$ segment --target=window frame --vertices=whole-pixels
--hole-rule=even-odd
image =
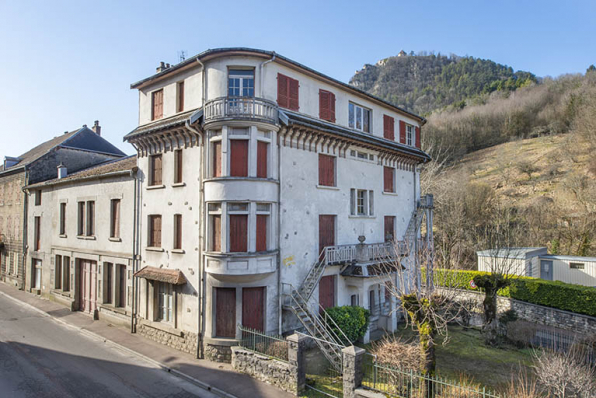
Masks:
[[[357,188],[350,188],[350,217],[362,217],[373,218],[375,217],[374,204],[374,190],[365,189]],[[361,192],[364,196],[362,198],[362,204],[358,204],[360,200],[359,195]],[[359,207],[363,208],[365,212],[359,212]]]
[[[162,214],[149,214],[148,217],[148,235],[147,246],[151,248],[162,248],[162,238],[161,240],[163,226],[162,221]],[[159,233],[159,242],[156,241],[156,234],[155,223],[158,218],[160,226]]]
[[[183,182],[183,150],[181,149],[177,149],[175,150],[174,151],[174,184],[182,184]],[[162,171],[163,169],[163,162],[162,164]],[[162,179],[163,181],[163,177],[162,175]]]
[[[415,126],[406,123],[406,145],[410,146],[414,146],[415,140]]]
[[[163,157],[161,153],[157,154],[149,155],[149,186],[152,187],[159,186],[163,185]],[[158,169],[156,166],[157,159],[161,160],[160,161],[160,166]],[[156,170],[159,170],[159,180],[157,180],[156,175]]]
[[[182,214],[174,214],[173,221],[173,250],[182,250],[182,241],[183,237],[182,222]]]
[[[373,117],[372,113],[372,109],[365,107],[354,102],[350,101],[348,105],[348,125],[351,129],[368,134],[372,134],[373,129],[372,122]],[[360,129],[357,125],[357,116],[358,110],[360,110],[361,116],[361,125]],[[368,114],[368,130],[364,129],[365,123],[364,124],[365,116],[365,112],[369,113]]]
[[[159,281],[154,281],[155,299],[156,297],[154,319],[158,322],[170,325],[174,325],[175,311],[175,304],[176,294],[174,285]]]
[[[208,244],[208,251],[213,252],[222,252],[222,236],[221,232],[222,228],[222,202],[210,202],[212,203],[207,203],[207,207],[209,223],[208,230],[209,237]],[[215,234],[215,218],[219,219],[219,239],[216,239]],[[216,240],[218,241],[217,250],[215,244]],[[214,204],[214,207],[210,206]]]
[[[569,262],[569,269],[578,270],[585,270],[585,263],[581,262]]]
[[[271,215],[272,203],[265,203],[257,202],[256,204],[255,219],[256,223],[255,228],[255,234],[256,238],[255,249],[256,252],[261,252],[268,251],[270,246],[271,226]],[[265,248],[259,247],[259,241],[260,233],[264,231],[259,231],[259,218],[266,220],[264,222],[265,233],[264,242]],[[259,206],[266,206],[266,209],[260,208],[259,210]]]
[[[110,200],[110,238],[115,239],[120,239],[120,235],[121,211],[121,199],[115,198]]]
[[[228,97],[253,98],[255,97],[255,88],[256,84],[255,69],[247,67],[246,68],[240,67],[228,67],[227,94]],[[238,87],[231,87],[230,84],[232,79],[237,79],[239,83]],[[231,94],[231,90],[239,90],[240,95]],[[249,83],[245,85],[246,82],[250,82],[252,79],[252,88]],[[248,95],[243,95],[247,89],[248,91]],[[244,72],[252,72],[249,74],[239,73]]]

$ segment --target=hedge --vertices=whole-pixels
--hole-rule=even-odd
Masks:
[[[337,325],[350,341],[343,341],[344,344],[348,345],[353,343],[364,336],[368,328],[370,312],[362,307],[352,306],[341,306],[325,309],[326,313],[334,320]],[[329,327],[338,337],[342,338],[343,334],[330,324]]]
[[[500,290],[497,295],[535,304],[582,314],[596,316],[596,288],[556,281],[549,281],[535,278],[516,276],[512,278],[510,286]],[[470,281],[477,275],[486,275],[491,273],[476,271],[444,270],[435,270],[434,280],[436,285],[469,290],[479,290],[471,286]]]

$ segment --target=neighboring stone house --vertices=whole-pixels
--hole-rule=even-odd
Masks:
[[[124,138],[137,149],[140,186],[140,237],[139,330],[159,340],[173,339],[186,350],[197,337],[208,358],[225,361],[241,334],[236,325],[282,334],[298,328],[327,340],[335,339],[320,326],[319,305],[324,308],[337,305],[359,305],[372,310],[372,329],[379,325],[391,330],[396,326],[395,301],[385,292],[385,282],[395,275],[380,271],[379,265],[400,258],[411,260],[419,238],[421,217],[431,220],[432,196],[420,201],[419,165],[431,159],[420,148],[423,118],[273,52],[242,48],[208,50],[171,67],[161,65],[154,75],[130,86],[139,90],[139,126]],[[337,356],[328,345],[321,347],[327,354]]]
[[[4,163],[0,168],[0,277],[2,281],[16,286],[22,289],[25,284],[26,272],[24,255],[27,251],[24,245],[27,228],[26,221],[27,199],[22,190],[24,186],[55,178],[58,165],[63,164],[72,172],[109,160],[125,156],[125,154],[100,136],[100,127],[97,121],[91,130],[86,126],[54,138],[34,148],[18,157],[5,157]],[[34,200],[43,201],[42,196],[36,196]]]
[[[136,203],[136,155],[113,160],[70,174],[65,166],[58,169],[58,178],[27,186],[25,190],[28,197],[28,262],[25,289],[64,304],[74,311],[81,311],[93,314],[95,318],[106,318],[111,322],[129,325],[133,304],[133,270]],[[38,194],[43,198],[39,203],[35,199]]]

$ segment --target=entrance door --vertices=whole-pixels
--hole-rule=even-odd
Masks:
[[[542,279],[549,280],[553,280],[553,262],[549,260],[541,260],[541,265],[540,278]]]
[[[97,281],[97,264],[95,261],[85,260],[79,260],[79,309],[80,311],[92,313],[96,309],[97,293],[96,287]]]
[[[253,288],[243,288],[242,293],[243,298],[242,305],[242,324],[246,327],[264,332],[264,309],[265,287],[255,287]]]
[[[234,338],[236,334],[236,288],[215,288],[216,296],[216,312],[215,316],[216,322],[216,337],[225,337]]]
[[[395,237],[394,235],[394,231],[395,217],[393,216],[385,216],[384,219],[384,240],[386,241],[393,242]]]
[[[327,246],[335,246],[335,215],[319,215],[319,252],[322,257],[323,253],[323,249]]]
[[[319,283],[319,303],[322,308],[320,308],[320,312],[323,312],[323,309],[329,308],[334,306],[335,302],[335,277],[336,276],[332,275],[322,277]]]

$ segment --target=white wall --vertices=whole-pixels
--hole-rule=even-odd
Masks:
[[[557,280],[563,282],[596,287],[596,261],[571,260],[563,259],[558,259],[543,259],[553,261],[553,280]],[[569,264],[572,262],[575,263],[584,263],[584,269],[572,269]],[[536,277],[540,277],[539,273]]]

